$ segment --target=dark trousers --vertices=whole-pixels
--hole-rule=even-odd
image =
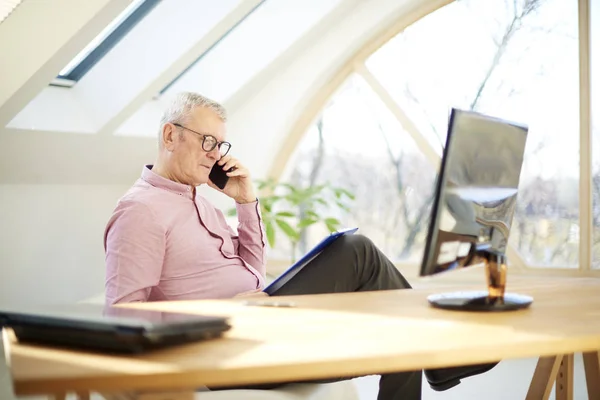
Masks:
[[[333,243],[308,265],[275,293],[274,296],[334,293],[383,290],[404,289],[412,288],[392,263],[369,239],[361,235],[356,234],[343,236]],[[421,399],[422,371],[414,371],[386,374],[381,375],[377,400],[416,400]],[[257,388],[268,389],[280,387],[284,384],[261,385],[248,386],[244,388]],[[321,383],[340,381],[348,378],[341,378],[315,381]]]

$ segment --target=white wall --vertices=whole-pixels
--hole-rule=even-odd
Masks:
[[[104,227],[118,199],[129,187],[122,185],[33,185],[0,185],[0,305],[74,302],[104,291],[104,264],[103,235]]]

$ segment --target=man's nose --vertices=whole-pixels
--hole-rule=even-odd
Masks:
[[[218,161],[221,157],[219,149],[217,145],[214,149],[209,152],[208,153],[209,156],[214,159]]]

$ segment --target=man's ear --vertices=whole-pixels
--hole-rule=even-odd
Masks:
[[[161,140],[163,147],[164,148],[168,150],[172,150],[176,139],[175,134],[176,136],[176,133],[173,125],[169,123],[166,123],[163,127],[162,131]]]

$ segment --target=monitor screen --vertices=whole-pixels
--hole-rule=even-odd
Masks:
[[[506,252],[513,216],[516,207],[517,195],[528,131],[528,127],[471,111],[452,109],[449,120],[446,142],[438,175],[424,256],[420,272],[421,276],[429,275],[477,264],[477,258],[468,257],[470,250],[477,244],[487,244],[492,250],[502,253]]]

